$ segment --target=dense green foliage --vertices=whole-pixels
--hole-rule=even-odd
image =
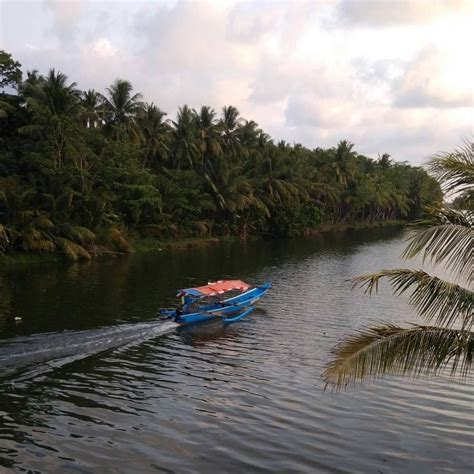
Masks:
[[[179,109],[175,120],[169,120],[155,104],[145,103],[126,80],[117,80],[102,94],[93,90],[81,91],[63,74],[52,69],[46,76],[30,70],[14,95],[3,93],[0,98],[0,251],[63,252],[72,258],[85,257],[106,247],[121,251],[127,250],[126,236],[136,235],[163,239],[215,235],[239,235],[294,236],[323,223],[336,224],[357,221],[373,221],[418,218],[424,206],[443,198],[438,184],[420,168],[392,162],[387,154],[376,160],[358,154],[349,141],[341,141],[335,148],[310,150],[298,144],[276,143],[252,121],[243,120],[234,106],[225,106],[220,115],[207,105],[195,110],[185,105]]]

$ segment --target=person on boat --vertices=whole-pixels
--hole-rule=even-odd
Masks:
[[[178,306],[176,310],[175,322],[178,322],[183,314],[186,314],[190,312],[191,302],[187,301],[186,297],[181,297],[181,302]]]
[[[181,298],[181,304],[180,306],[183,313],[184,314],[190,313],[191,312],[191,308],[193,301],[193,300],[186,296]]]

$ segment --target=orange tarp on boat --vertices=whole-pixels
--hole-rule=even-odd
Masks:
[[[250,288],[250,285],[240,280],[226,280],[224,281],[219,281],[212,283],[211,282],[204,286],[180,290],[178,293],[178,296],[183,296],[187,295],[196,296],[211,296],[224,293],[228,291],[237,290],[244,291]]]

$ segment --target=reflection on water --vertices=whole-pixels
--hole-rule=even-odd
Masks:
[[[410,321],[414,317],[400,299],[394,299],[385,286],[377,297],[366,298],[359,292],[351,292],[347,279],[356,274],[400,265],[398,257],[403,247],[402,233],[391,231],[334,235],[315,240],[256,242],[169,253],[163,252],[81,265],[44,265],[0,271],[0,372],[4,374],[0,387],[0,467],[48,472],[470,472],[472,465],[473,384],[443,378],[415,381],[394,376],[356,391],[336,395],[322,391],[321,373],[332,345],[344,334],[373,320]],[[254,282],[272,280],[273,288],[253,314],[238,324],[224,326],[217,323],[176,330],[156,322],[156,308],[172,304],[174,289],[226,277],[242,278]],[[14,316],[22,317],[22,324],[14,325]]]

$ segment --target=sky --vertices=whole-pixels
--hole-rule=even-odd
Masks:
[[[136,91],[142,92],[146,101],[155,103],[173,119],[179,106],[186,104],[195,108],[208,104],[220,111],[224,105],[235,105],[245,119],[254,120],[276,140],[299,143],[311,148],[334,146],[344,138],[354,143],[356,151],[372,157],[388,152],[395,160],[421,164],[432,154],[451,150],[473,135],[473,100],[474,66],[472,51],[474,40],[474,0],[386,0],[254,1],[76,0],[0,0],[0,46],[23,64],[23,71],[36,69],[45,74],[52,67],[64,73],[82,89],[93,88],[102,92],[117,78],[130,80]]]

